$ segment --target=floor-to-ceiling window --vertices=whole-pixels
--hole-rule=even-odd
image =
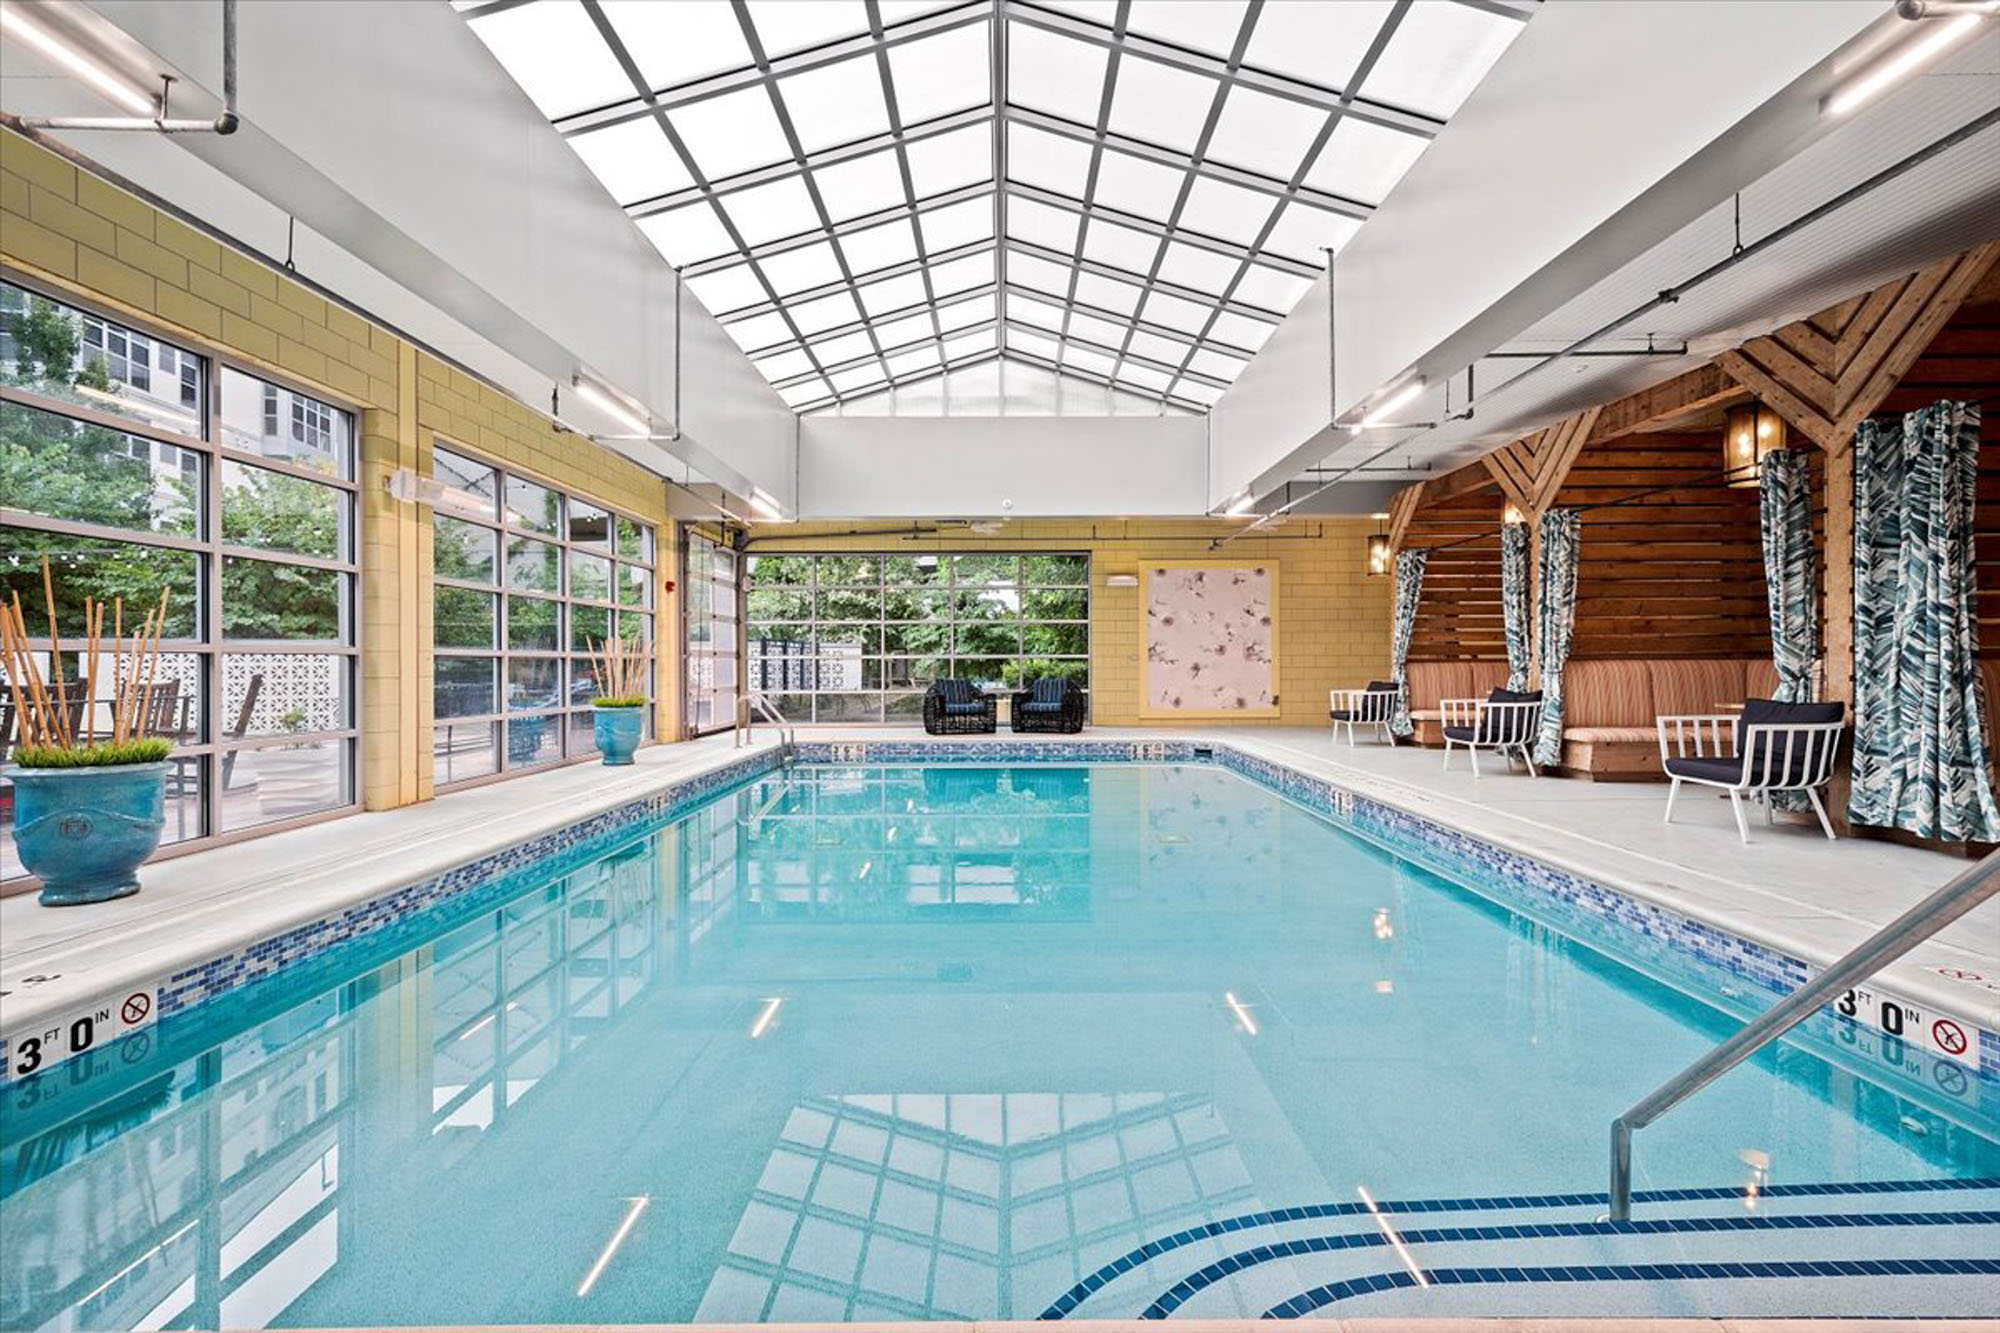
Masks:
[[[445,488],[434,507],[434,779],[439,788],[595,754],[591,701],[598,691],[592,654],[613,638],[646,646],[650,679],[654,534],[648,525],[440,444],[434,451],[434,476]]]
[[[355,438],[353,414],[294,388],[76,306],[0,281],[0,594],[18,594],[45,679],[55,680],[42,565],[47,558],[62,646],[63,694],[78,701],[91,674],[80,650],[86,596],[107,603],[106,637],[122,614],[127,641],[166,592],[163,654],[147,703],[153,730],[173,740],[164,843],[182,849],[219,836],[288,825],[354,805],[357,736]],[[96,672],[97,698],[72,705],[77,727],[109,730],[111,677],[107,647]],[[10,836],[12,800],[0,779],[0,875],[20,875]],[[10,701],[0,705],[0,748],[11,750],[19,732]]]
[[[748,557],[748,662],[750,686],[771,696],[789,720],[823,722],[909,721],[920,717],[923,690],[936,678],[965,678],[989,689],[1016,688],[1038,676],[1065,676],[1088,688],[1089,557],[1085,554],[964,552],[917,554],[773,554]]]
[[[741,634],[739,598],[741,557],[735,549],[691,530],[686,538],[683,599],[686,648],[686,726],[688,734],[696,736],[733,725],[737,714]]]

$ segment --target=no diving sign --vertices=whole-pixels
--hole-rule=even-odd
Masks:
[[[1908,1042],[1974,1069],[1979,1068],[1978,1030],[1969,1023],[1928,1011],[1909,1001],[1894,997],[1865,986],[1850,988],[1833,1006],[1837,1014],[1869,1025],[1890,1038]]]
[[[157,1013],[157,988],[148,986],[131,990],[117,997],[8,1034],[6,1077],[11,1080],[30,1076],[152,1023]]]

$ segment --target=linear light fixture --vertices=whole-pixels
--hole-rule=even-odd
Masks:
[[[1825,112],[1835,116],[1844,115],[1871,101],[1908,77],[1921,67],[1970,35],[1978,26],[1982,18],[2000,12],[2000,4],[1987,6],[1979,12],[1961,12],[1946,21],[1928,20],[1937,24],[1930,32],[1911,36],[1897,51],[1862,72],[1830,95],[1825,104]]]
[[[1361,421],[1362,428],[1373,428],[1389,424],[1397,413],[1414,402],[1426,388],[1426,380],[1420,376],[1413,379],[1377,404]]]
[[[605,1270],[612,1258],[625,1240],[650,1201],[650,1195],[633,1196],[629,1201],[629,1207],[620,1224],[584,1278],[577,1291],[578,1298],[587,1296]]]
[[[572,386],[578,397],[626,426],[635,433],[643,435],[651,431],[650,423],[641,409],[623,394],[583,376],[580,372],[572,376]]]
[[[770,997],[748,1032],[751,1039],[758,1039],[768,1031],[776,1016],[783,1002],[782,997]]]
[[[1226,517],[1241,517],[1251,512],[1255,503],[1255,497],[1247,487],[1242,491],[1229,503],[1224,512]]]
[[[0,5],[0,28],[39,52],[111,101],[137,116],[152,117],[160,113],[156,101],[27,16],[25,8],[18,4]]]
[[[782,508],[776,499],[761,488],[753,486],[748,497],[750,507],[757,516],[767,521],[778,522],[785,521]]]
[[[1245,1005],[1231,992],[1225,992],[1225,1002],[1246,1035],[1253,1036],[1258,1035],[1258,1027]]]

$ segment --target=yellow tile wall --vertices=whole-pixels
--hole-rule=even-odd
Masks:
[[[1365,538],[1379,525],[1367,519],[1300,519],[1211,552],[1210,540],[1243,529],[1239,522],[1199,520],[1022,520],[1008,523],[999,535],[981,538],[960,528],[915,540],[894,536],[841,536],[859,524],[794,524],[753,526],[751,552],[873,550],[901,553],[950,550],[1086,551],[1092,555],[1091,674],[1093,721],[1098,725],[1165,724],[1140,717],[1139,665],[1143,649],[1141,588],[1108,588],[1110,573],[1138,573],[1147,561],[1275,562],[1279,572],[1279,717],[1209,725],[1324,725],[1329,689],[1358,686],[1387,673],[1393,581],[1365,574]]]
[[[363,802],[370,810],[404,805],[431,797],[431,511],[392,500],[383,487],[394,471],[407,466],[429,475],[434,438],[656,525],[659,581],[678,580],[676,531],[667,514],[665,483],[627,459],[556,427],[511,397],[327,299],[257,259],[239,253],[11,131],[0,130],[0,261],[30,282],[129,319],[139,327],[288,379],[356,411],[360,435]],[[680,688],[677,651],[664,651],[656,678],[656,735],[678,737]],[[667,645],[677,642],[678,600],[656,587],[656,622]]]

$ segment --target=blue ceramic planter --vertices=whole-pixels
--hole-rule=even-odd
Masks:
[[[643,706],[609,708],[599,707],[595,709],[594,728],[595,741],[602,754],[604,764],[610,766],[631,765],[643,735]]]
[[[168,762],[75,769],[14,769],[8,774],[15,791],[15,839],[21,862],[44,883],[39,902],[52,906],[88,904],[119,898],[139,891],[138,868],[159,845],[164,824],[164,799]]]

